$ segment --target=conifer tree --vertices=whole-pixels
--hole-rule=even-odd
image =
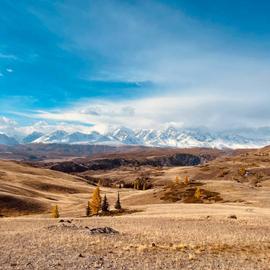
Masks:
[[[51,213],[53,218],[59,218],[60,216],[59,212],[58,205],[56,205],[52,207],[52,209]]]
[[[90,216],[91,214],[90,202],[88,201],[86,208],[86,216]]]
[[[115,209],[120,210],[122,209],[121,205],[119,191],[118,194],[117,200],[115,204]]]
[[[92,197],[92,199],[90,205],[91,210],[92,214],[97,215],[100,210],[101,206],[101,201],[100,190],[98,186],[94,191]]]
[[[109,212],[109,204],[105,193],[102,204],[101,208],[103,213],[104,211],[104,213]]]

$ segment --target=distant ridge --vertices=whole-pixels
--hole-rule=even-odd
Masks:
[[[267,130],[252,132],[249,130],[246,134],[242,131],[234,132],[211,132],[205,129],[178,129],[173,127],[169,127],[165,129],[158,130],[152,129],[132,129],[125,127],[119,127],[103,134],[93,130],[91,133],[73,132],[69,132],[62,130],[57,130],[53,132],[45,134],[38,132],[34,132],[21,139],[20,143],[27,144],[31,143],[52,144],[66,144],[103,145],[117,146],[124,145],[133,145],[155,147],[175,147],[180,148],[199,147],[216,148],[220,149],[229,148],[235,149],[240,148],[256,148],[265,146],[270,144],[270,132]],[[15,139],[4,134],[0,134],[0,144],[11,145],[18,143]]]

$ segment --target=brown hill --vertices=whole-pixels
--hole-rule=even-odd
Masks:
[[[26,214],[48,212],[53,204],[72,204],[78,202],[77,194],[90,194],[92,187],[77,177],[45,169],[35,168],[29,165],[10,161],[0,161],[0,215],[5,216],[10,216]]]

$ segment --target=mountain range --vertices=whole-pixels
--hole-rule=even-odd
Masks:
[[[227,148],[253,148],[265,146],[270,144],[270,129],[252,131],[252,130],[241,131],[211,132],[205,129],[178,129],[174,127],[169,127],[163,130],[145,129],[134,130],[126,127],[120,127],[103,134],[93,130],[91,133],[73,132],[70,133],[63,130],[59,130],[46,134],[38,132],[34,132],[20,139],[16,139],[0,132],[0,144],[10,145],[35,143],[50,144],[54,143],[61,144],[80,144],[113,145],[137,145],[161,147],[180,147],[178,148],[194,147]]]

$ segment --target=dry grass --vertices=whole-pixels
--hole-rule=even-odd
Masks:
[[[144,191],[129,189],[120,189],[122,206],[129,209],[126,214],[85,218],[85,206],[90,197],[93,187],[78,177],[14,162],[0,161],[0,210],[5,215],[12,215],[38,213],[38,215],[12,218],[0,218],[0,269],[151,269],[269,269],[270,259],[270,182],[267,178],[268,169],[264,167],[264,179],[255,186],[248,181],[241,183],[227,179],[228,175],[242,166],[236,159],[232,169],[220,179],[205,177],[211,173],[215,175],[230,166],[217,160],[209,165],[209,170],[201,172],[201,167],[164,168],[154,175],[153,180],[156,184],[156,188]],[[187,194],[193,197],[196,186],[200,184],[195,177],[198,173],[205,174],[201,181],[201,193],[219,195],[227,203],[219,204],[183,204],[179,203],[169,204],[160,199],[169,190],[163,184],[173,187],[173,197],[189,190]],[[55,204],[59,205],[60,218],[74,219],[71,224],[64,225],[57,220],[49,218],[48,210]],[[86,227],[90,228],[110,226],[121,233],[113,235],[92,235]],[[106,192],[110,205],[114,205],[117,193],[115,188],[101,188],[102,195]],[[175,189],[173,182],[177,174],[182,181],[187,174],[192,179],[188,187],[181,183]],[[258,168],[253,168],[255,173],[262,173]],[[236,215],[237,219],[229,219],[230,215]],[[110,173],[117,175],[117,170]],[[128,175],[128,170],[124,174]]]
[[[270,214],[268,209],[253,208],[225,205],[206,205],[169,204],[141,206],[145,211],[127,216],[74,219],[70,225],[64,227],[54,219],[40,218],[8,218],[0,219],[0,269],[152,269],[267,269],[270,262]],[[113,235],[92,235],[87,232],[86,226],[90,228],[109,226],[121,233]],[[236,214],[239,219],[233,220],[226,218],[230,214]]]

